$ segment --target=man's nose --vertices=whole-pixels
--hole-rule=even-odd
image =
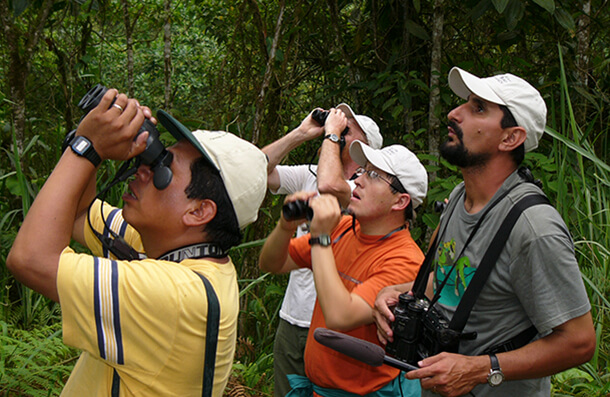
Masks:
[[[451,110],[448,114],[448,119],[454,121],[459,122],[461,121],[462,111],[465,104],[463,104]]]
[[[137,171],[136,176],[143,181],[146,182],[151,178],[153,174],[150,167],[147,165],[143,164],[139,166]]]

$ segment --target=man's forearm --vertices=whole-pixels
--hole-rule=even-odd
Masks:
[[[62,251],[69,244],[76,214],[77,205],[90,181],[95,175],[96,169],[86,158],[76,156],[72,151],[67,150],[37,196],[20,229],[7,259],[7,265],[16,278],[29,287],[58,302],[56,283],[49,280],[56,280],[59,258]]]
[[[344,209],[348,206],[351,195],[351,189],[345,178],[339,145],[328,140],[325,140],[322,145],[319,158],[317,172],[317,177],[318,191],[321,193],[330,194],[338,198],[341,205]]]
[[[595,350],[596,339],[590,312],[582,316],[571,320],[553,330],[551,334],[514,351],[497,354],[500,365],[505,375],[508,380],[536,378],[552,375],[578,365],[582,364],[591,358]]]
[[[312,266],[317,295],[327,326],[332,329],[342,331],[350,330],[356,327],[373,321],[372,314],[372,309],[361,299],[356,298],[347,290],[338,274],[332,247],[313,246],[312,249]]]
[[[294,230],[290,231],[282,228],[280,221],[268,237],[261,250],[259,257],[259,266],[261,270],[272,273],[282,273],[289,270],[284,268],[289,256],[288,249]]]
[[[284,136],[263,148],[262,150],[268,157],[268,173],[270,173],[282,160],[289,152],[307,140],[307,137],[302,134],[298,127]]]

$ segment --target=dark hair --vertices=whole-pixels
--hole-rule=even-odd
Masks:
[[[408,193],[401,183],[399,179],[395,175],[391,174],[387,174],[392,183],[390,186],[392,193]],[[405,221],[410,221],[414,219],[414,212],[412,200],[410,200],[409,205],[404,209],[404,215]],[[397,188],[400,187],[400,189]]]
[[[217,208],[217,212],[215,216],[210,222],[206,224],[203,231],[207,234],[207,242],[218,244],[223,250],[227,250],[234,246],[242,242],[242,236],[234,209],[227,192],[222,179],[218,171],[202,156],[191,163],[191,181],[185,190],[187,197],[191,199],[208,199],[216,203]]]
[[[501,128],[505,129],[518,126],[518,124],[514,117],[506,105],[500,105],[499,106],[503,113],[503,117],[501,121]],[[524,143],[518,147],[512,151],[511,150],[511,155],[516,165],[520,165],[524,158],[525,152]]]

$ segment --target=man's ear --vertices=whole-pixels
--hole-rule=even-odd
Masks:
[[[514,127],[510,127],[503,130],[503,138],[498,148],[502,151],[511,151],[515,149],[525,142],[526,136],[526,131],[523,127],[518,126]]]
[[[397,199],[395,203],[392,207],[393,210],[402,211],[404,211],[407,207],[411,201],[410,196],[408,193],[400,193],[400,195]]]
[[[216,216],[217,210],[217,206],[215,202],[208,199],[202,200],[193,200],[191,207],[190,206],[188,210],[183,216],[183,221],[185,225],[193,227],[202,226],[210,222]]]

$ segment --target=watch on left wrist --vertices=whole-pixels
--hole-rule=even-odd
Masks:
[[[77,136],[70,142],[70,146],[73,152],[79,156],[83,157],[90,161],[97,168],[101,162],[101,158],[94,148],[92,142],[87,138],[83,136]]]

